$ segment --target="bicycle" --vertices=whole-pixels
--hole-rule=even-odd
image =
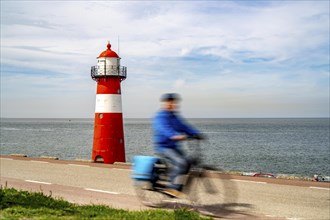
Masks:
[[[192,148],[194,152],[190,157],[191,167],[187,175],[186,174],[182,190],[186,197],[182,199],[174,198],[166,193],[165,189],[166,189],[169,183],[168,171],[169,167],[165,159],[157,156],[144,156],[140,155],[133,158],[133,172],[132,177],[134,182],[136,193],[142,204],[152,207],[163,207],[170,204],[194,206],[192,207],[197,210],[201,211],[201,209],[209,214],[225,204],[234,203],[236,198],[232,182],[229,181],[229,176],[223,173],[222,170],[206,165],[202,163],[202,152],[200,145],[200,141],[191,141],[191,139],[187,140],[190,151]]]

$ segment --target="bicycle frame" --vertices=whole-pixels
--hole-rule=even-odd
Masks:
[[[169,183],[168,170],[169,170],[168,163],[167,163],[165,158],[155,157],[154,157],[153,161],[156,161],[153,166],[152,170],[149,171],[152,178],[144,180],[150,182],[151,186],[152,187],[148,190],[152,190],[168,195],[164,191]],[[180,178],[185,178],[185,181],[182,182],[182,192],[183,190],[184,192],[187,187],[188,189],[191,182],[191,179],[197,177],[202,177],[202,175],[205,170],[204,166],[201,165],[201,154],[200,145],[199,141],[195,141],[192,143],[197,143],[193,147],[195,152],[190,157],[190,167],[189,172],[185,175],[184,175]],[[193,148],[190,145],[189,148]],[[157,160],[157,162],[155,158],[159,158]],[[187,139],[190,140],[192,139]]]

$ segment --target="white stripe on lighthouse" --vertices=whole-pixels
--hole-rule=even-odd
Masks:
[[[97,94],[96,97],[96,102],[95,113],[122,113],[121,99],[121,95],[117,94]]]

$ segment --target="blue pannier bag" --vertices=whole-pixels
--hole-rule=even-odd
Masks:
[[[155,177],[153,172],[154,170],[154,165],[159,159],[158,157],[150,156],[145,156],[139,155],[133,157],[133,171],[132,178],[138,180],[152,181]]]

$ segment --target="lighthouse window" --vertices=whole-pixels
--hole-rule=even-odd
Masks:
[[[100,120],[101,119],[103,118],[103,114],[101,112],[99,115]]]

